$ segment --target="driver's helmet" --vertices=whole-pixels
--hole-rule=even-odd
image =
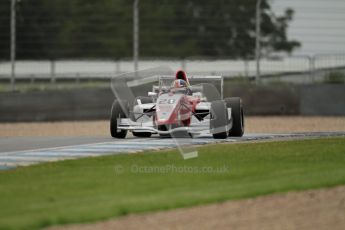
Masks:
[[[176,88],[180,88],[187,87],[187,85],[186,81],[181,79],[178,79],[174,81],[172,85],[172,87]]]

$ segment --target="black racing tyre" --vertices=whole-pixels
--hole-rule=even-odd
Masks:
[[[229,132],[229,136],[238,137],[242,137],[244,133],[244,113],[243,109],[242,102],[241,98],[237,97],[234,97],[230,98],[226,98],[225,100],[227,107],[227,108],[231,108],[231,114],[233,122],[232,123],[232,127]]]
[[[226,139],[228,135],[226,128],[229,122],[228,120],[227,109],[225,102],[221,100],[217,100],[219,101],[213,101],[211,104],[211,114],[210,129],[215,139]]]
[[[112,137],[117,138],[125,138],[127,134],[127,130],[118,130],[117,127],[117,119],[120,118],[125,118],[126,116],[122,109],[119,101],[118,100],[114,100],[113,105],[112,103],[110,122],[110,132]],[[128,102],[122,101],[120,102],[125,104]]]

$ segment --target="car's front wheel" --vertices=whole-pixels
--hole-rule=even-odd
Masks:
[[[125,138],[127,134],[127,130],[124,130],[118,129],[118,119],[121,118],[126,118],[126,116],[121,107],[121,106],[120,101],[116,100],[114,100],[113,105],[112,103],[110,122],[110,132],[112,137],[117,138]],[[125,101],[121,101],[122,105],[126,105],[126,103]]]

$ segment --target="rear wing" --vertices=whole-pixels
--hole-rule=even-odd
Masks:
[[[170,84],[175,80],[174,76],[170,75],[155,75],[148,77],[135,79],[135,78],[128,81],[127,84],[128,87],[133,87],[147,84],[152,83],[158,82],[158,85],[154,85],[152,89],[153,92],[158,92],[162,89],[163,89],[167,86],[164,82],[165,80],[165,82],[169,81],[170,83],[168,84],[170,87]],[[189,83],[192,85],[191,87],[193,88],[193,84],[211,82],[219,82],[220,88],[220,95],[222,100],[223,98],[224,80],[223,76],[209,76],[196,75],[192,76],[188,76]]]

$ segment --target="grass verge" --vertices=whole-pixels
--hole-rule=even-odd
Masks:
[[[200,147],[198,159],[183,160],[176,150],[170,151],[112,156],[63,161],[20,168],[13,170],[0,172],[0,229],[34,229],[51,225],[79,222],[94,221],[130,213],[169,209],[213,202],[219,202],[231,199],[240,199],[273,193],[333,186],[345,183],[345,138],[333,138],[297,141],[238,144],[234,145],[224,144]]]

